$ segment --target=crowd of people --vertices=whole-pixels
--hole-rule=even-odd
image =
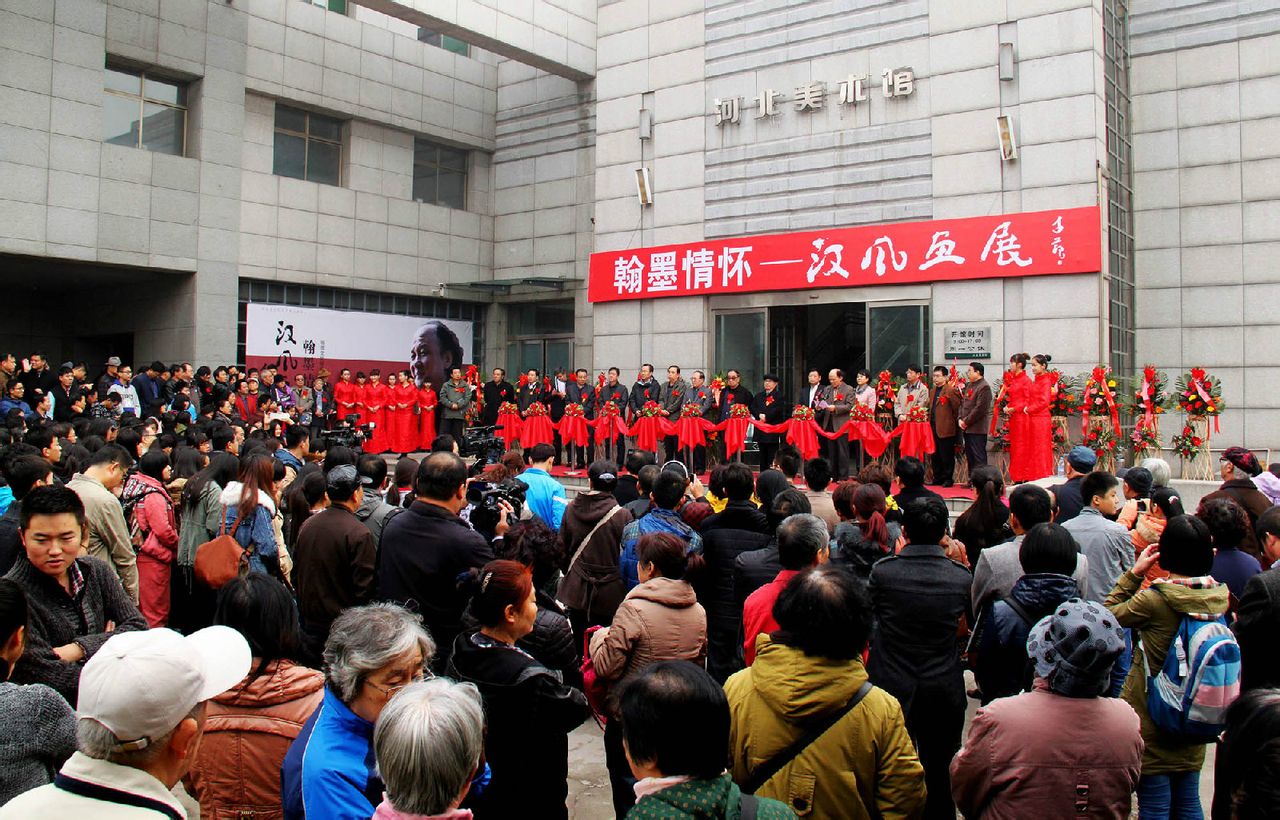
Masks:
[[[550,473],[558,455],[550,442],[467,464],[452,433],[433,434],[421,459],[352,448],[325,433],[323,383],[285,409],[226,369],[148,368],[136,378],[117,361],[93,384],[73,363],[52,377],[42,356],[0,366],[13,405],[0,432],[0,710],[10,726],[0,750],[0,816],[185,817],[179,783],[208,817],[367,818],[567,817],[570,732],[590,720],[600,724],[615,816],[667,818],[924,817],[1128,816],[1135,799],[1140,818],[1201,817],[1199,780],[1208,744],[1217,743],[1213,817],[1268,818],[1280,803],[1280,663],[1270,644],[1280,624],[1280,517],[1270,472],[1245,448],[1229,448],[1220,460],[1223,483],[1189,515],[1159,458],[1118,475],[1098,470],[1093,450],[1073,448],[1061,485],[1006,484],[998,469],[977,464],[969,476],[974,499],[955,521],[919,459],[870,460],[855,473],[776,441],[759,473],[738,460],[715,464],[705,485],[690,465],[640,449],[586,463],[586,488],[571,493]],[[831,387],[811,380],[810,402],[860,401],[836,370]],[[339,376],[335,415],[352,399]],[[983,704],[964,737],[968,700]],[[716,402],[744,391],[731,377]]]

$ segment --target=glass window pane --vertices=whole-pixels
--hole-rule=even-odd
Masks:
[[[305,131],[306,113],[277,103],[275,110],[275,128],[301,132]]]
[[[146,76],[143,86],[143,95],[148,99],[168,103],[172,105],[185,105],[185,89],[180,85]]]
[[[467,152],[462,150],[447,148],[442,146],[439,150],[439,161],[441,166],[465,172],[467,167]]]
[[[572,340],[566,339],[548,339],[546,343],[546,358],[544,371],[553,376],[556,369],[572,370],[573,359]]]
[[[305,138],[277,132],[274,138],[274,153],[273,174],[301,179],[305,178]]]
[[[439,204],[460,209],[465,208],[465,187],[466,179],[465,174],[454,172],[442,172],[439,175],[436,200]]]
[[[109,143],[133,147],[137,147],[139,143],[139,131],[140,101],[135,98],[126,98],[111,94],[103,94],[103,140]]]
[[[104,71],[104,87],[111,90],[115,90],[134,95],[139,95],[141,86],[141,79],[138,75],[108,68]]]
[[[337,142],[341,140],[341,130],[342,122],[336,119],[314,114],[310,116],[310,136]]]
[[[434,170],[415,164],[412,196],[415,200],[432,203],[436,202],[436,190],[437,176]]]
[[[421,41],[430,45],[441,46],[441,33],[428,28],[420,27],[418,31],[418,39]]]
[[[469,47],[468,43],[445,34],[441,39],[441,46],[446,50],[463,56],[467,56],[469,52]]]
[[[765,311],[716,315],[716,339],[715,372],[725,372],[729,369],[736,369],[741,375],[743,385],[754,386],[760,384],[765,371]]]
[[[151,103],[145,103],[142,139],[142,146],[150,150],[176,155],[183,154],[184,136],[185,110]]]
[[[338,185],[340,178],[340,147],[333,144],[310,140],[306,179],[323,184]]]
[[[901,306],[870,307],[870,363],[872,372],[887,369],[895,373],[903,373],[908,365],[925,363],[927,352],[923,341],[926,333],[922,308],[916,305]]]

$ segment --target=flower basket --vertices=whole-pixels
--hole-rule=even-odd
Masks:
[[[499,415],[515,414],[519,416],[519,410],[518,405],[512,402],[503,402],[499,407]]]
[[[1056,464],[1072,446],[1068,425],[1068,418],[1064,415],[1052,415],[1051,419],[1053,442],[1053,448]]]
[[[717,375],[711,380],[710,386],[712,390],[723,390],[726,384],[724,375]]]
[[[734,419],[751,419],[751,414],[748,406],[738,404],[740,405],[733,405],[730,410],[729,418]]]
[[[1049,410],[1051,416],[1063,418],[1078,414],[1081,409],[1081,399],[1078,393],[1078,384],[1076,379],[1052,368],[1049,372],[1056,377],[1056,389],[1052,392]]]
[[[806,405],[798,404],[793,408],[792,418],[798,421],[809,421],[815,418],[814,411]]]
[[[1183,479],[1209,481],[1215,480],[1214,468],[1209,449],[1209,418],[1204,415],[1188,417],[1181,436],[1175,436],[1171,446],[1183,461],[1181,474]]]
[[[1082,418],[1082,432],[1086,437],[1096,421],[1103,419],[1109,421],[1112,433],[1120,427],[1119,421],[1117,397],[1115,391],[1117,383],[1108,366],[1095,366],[1085,380],[1082,396],[1081,414]]]
[[[581,404],[575,403],[570,403],[565,406],[564,416],[579,418],[585,417],[585,412]]]
[[[874,421],[876,417],[874,409],[865,405],[855,403],[850,413],[850,420],[856,423]]]
[[[650,400],[645,402],[639,410],[639,416],[642,418],[653,418],[660,415],[661,406],[655,401]]]
[[[1153,415],[1149,424],[1144,416],[1138,415],[1134,429],[1130,436],[1130,440],[1133,448],[1135,464],[1143,458],[1158,457],[1161,447],[1158,418]]]
[[[1137,418],[1145,420],[1147,427],[1151,427],[1157,416],[1165,413],[1171,399],[1168,389],[1168,380],[1166,374],[1150,364],[1146,364],[1139,375],[1135,377],[1133,390],[1128,403],[1130,412]]]
[[[548,410],[547,406],[540,402],[535,401],[530,404],[526,411],[526,418],[530,418],[544,416],[548,415]]]
[[[696,404],[685,404],[681,410],[680,418],[691,418],[695,417],[700,418],[702,415],[702,410],[700,405]]]
[[[1095,469],[1114,472],[1116,455],[1119,443],[1109,418],[1095,418],[1084,433],[1082,443],[1094,451],[1097,458],[1097,464]]]
[[[1221,396],[1221,382],[1207,373],[1203,368],[1192,368],[1189,372],[1180,376],[1176,390],[1177,407],[1189,417],[1215,417],[1215,432],[1217,432],[1216,417],[1221,415],[1225,406]]]
[[[927,423],[929,420],[929,412],[927,407],[916,405],[911,405],[908,409],[906,416],[906,422],[922,422]]]

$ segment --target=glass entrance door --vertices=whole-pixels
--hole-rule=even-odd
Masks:
[[[730,369],[737,369],[741,375],[743,384],[754,393],[762,379],[766,368],[766,349],[767,315],[765,309],[745,312],[721,313],[715,315],[715,342],[714,373],[723,373]]]
[[[901,305],[879,306],[873,304],[868,307],[868,345],[870,370],[874,373],[886,369],[901,375],[910,364],[928,368],[930,363],[929,305]]]

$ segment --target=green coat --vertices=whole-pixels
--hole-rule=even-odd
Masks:
[[[627,815],[628,820],[738,820],[741,815],[739,807],[741,791],[727,773],[713,779],[697,779],[671,786],[641,798]],[[760,798],[757,812],[757,820],[794,820],[796,816],[788,807],[774,800]]]
[[[922,766],[905,726],[899,701],[880,688],[873,688],[853,710],[763,785],[756,794],[781,800],[802,816],[846,820],[915,818],[923,815],[926,791]],[[725,685],[731,713],[730,744],[732,773],[736,781],[745,783],[751,771],[796,740],[809,723],[844,706],[868,678],[860,659],[833,660],[809,656],[800,650],[775,642],[766,633],[757,638],[757,653],[752,666],[731,676]]]
[[[443,418],[448,419],[464,419],[467,412],[473,400],[473,392],[470,384],[464,381],[457,384],[448,381],[440,387],[438,396],[440,407],[443,411]],[[452,409],[451,404],[458,404],[458,409]]]
[[[1196,589],[1173,583],[1158,583],[1145,590],[1141,589],[1142,579],[1127,570],[1119,579],[1105,602],[1122,626],[1139,630],[1141,646],[1145,651],[1150,671],[1155,674],[1162,668],[1169,648],[1185,613],[1221,615],[1227,611],[1229,594],[1226,585],[1219,583],[1212,588]],[[1141,774],[1152,775],[1199,771],[1204,764],[1205,744],[1184,742],[1165,733],[1154,725],[1146,706],[1146,687],[1148,666],[1143,664],[1143,655],[1135,641],[1133,662],[1120,696],[1139,714],[1141,735],[1145,745]]]

